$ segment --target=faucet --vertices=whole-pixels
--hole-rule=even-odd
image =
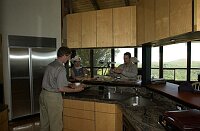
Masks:
[[[113,93],[116,93],[117,89],[117,87],[109,87],[108,90],[113,89],[114,89]],[[109,90],[109,92],[110,92],[110,91]]]

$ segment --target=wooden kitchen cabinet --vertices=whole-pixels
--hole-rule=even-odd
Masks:
[[[145,23],[144,14],[144,0],[140,0],[140,2],[139,0],[137,4],[136,7],[137,5],[136,12],[136,22],[137,20],[136,25],[136,26],[137,34],[136,32],[137,45],[142,45],[145,41],[145,34],[144,21]]]
[[[122,115],[121,111],[117,105],[115,104],[101,103],[95,102],[95,116],[96,130],[94,131],[122,131]]]
[[[64,105],[63,114],[63,123],[64,131],[95,131],[95,124],[94,107],[94,102],[83,101],[77,100],[64,99],[64,102],[63,107]]]
[[[158,40],[169,37],[169,0],[155,0],[155,40]]]
[[[67,32],[67,46],[70,48],[81,48],[82,38],[82,30],[81,13],[77,13],[75,14],[71,14],[67,15],[67,30],[66,28]]]
[[[103,10],[98,10],[97,13],[97,47],[113,47],[113,24],[112,9],[105,9]]]
[[[136,16],[137,24],[137,45],[139,45],[150,42],[155,40],[155,5],[154,0],[148,1],[150,0],[140,0],[137,4],[137,18]]]
[[[192,30],[192,0],[170,0],[170,36],[174,36],[182,34],[189,32],[193,31]]]
[[[194,0],[194,14],[197,14],[195,15],[194,16],[194,31],[200,31],[200,1],[198,0]]]
[[[136,7],[134,6],[129,6],[131,7],[127,7],[113,8],[113,37],[114,47],[131,46],[135,46],[136,44]]]
[[[145,34],[144,32],[145,36],[145,43],[151,42],[155,40],[155,2],[154,4],[155,0],[144,0],[144,19],[145,17],[144,21],[146,22],[144,22]]]
[[[87,101],[75,100],[68,99],[64,99],[64,105],[63,103],[64,108],[63,113],[63,123],[64,131],[112,131],[122,131],[122,114],[120,108],[115,104],[103,103]]]
[[[96,35],[97,31],[95,30],[97,30],[96,25],[96,11],[92,11],[88,12],[83,12],[82,15],[82,48],[87,48],[96,47]]]
[[[1,112],[0,113],[0,127],[1,131],[8,131],[8,109],[6,109]]]

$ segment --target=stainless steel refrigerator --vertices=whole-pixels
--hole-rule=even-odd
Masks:
[[[50,43],[44,43],[48,41],[43,40],[43,42],[37,40],[37,38],[39,37],[33,37],[17,36],[10,36],[9,52],[10,69],[11,91],[11,119],[34,114],[39,113],[39,96],[41,89],[42,80],[45,69],[48,64],[53,61],[56,57],[55,39],[52,39],[51,43],[52,45],[48,47],[45,45]],[[27,44],[28,42],[29,40],[32,45]],[[17,37],[18,41],[16,43],[16,39]],[[36,39],[36,40],[32,40],[32,39]],[[18,38],[21,37],[23,38]],[[49,38],[44,38],[47,39]]]

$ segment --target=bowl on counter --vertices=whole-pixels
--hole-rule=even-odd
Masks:
[[[80,82],[76,82],[75,84],[74,82],[75,86],[78,86],[82,84]]]

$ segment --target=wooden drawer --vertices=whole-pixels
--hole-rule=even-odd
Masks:
[[[63,114],[65,115],[63,116],[68,116],[72,117],[83,118],[85,119],[94,120],[94,111],[89,111],[77,109],[68,108],[64,108]]]
[[[64,107],[72,108],[77,109],[87,110],[94,111],[94,102],[82,101],[78,100],[74,100],[64,99]]]
[[[120,113],[120,110],[116,104],[112,104],[102,103],[95,102],[95,111],[98,112],[113,113]]]
[[[69,130],[78,131],[95,131],[95,125],[93,120],[79,119],[81,118],[67,117],[65,115],[63,119],[64,123],[64,130],[68,131],[69,128]]]

